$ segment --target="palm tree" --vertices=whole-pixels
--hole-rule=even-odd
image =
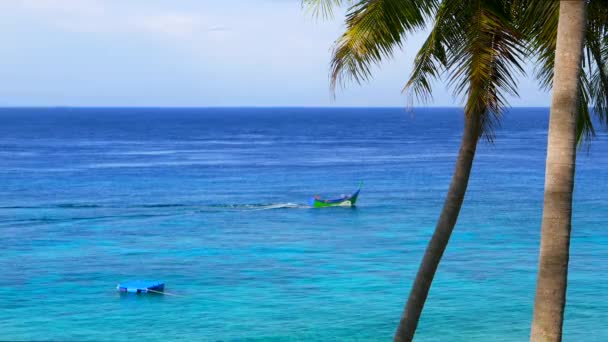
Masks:
[[[425,1],[409,0],[363,0],[353,1],[331,0],[303,0],[303,4],[322,14],[331,14],[332,8],[348,2],[350,6],[346,15],[346,30],[335,44],[331,65],[331,80],[332,88],[349,80],[361,83],[371,77],[371,67],[393,54],[395,48],[401,48],[407,34],[430,25],[432,30],[415,58],[413,71],[405,88],[408,93],[424,101],[431,99],[431,81],[445,75],[456,94],[466,97],[464,108],[464,128],[459,152],[449,189],[433,235],[428,245],[417,274],[395,336],[395,341],[411,341],[413,337],[434,276],[457,220],[464,198],[479,138],[484,137],[491,141],[493,137],[492,128],[498,121],[506,104],[505,95],[517,95],[514,77],[518,72],[523,73],[521,65],[523,39],[513,22],[516,0],[429,0]]]
[[[555,70],[553,78],[553,91],[550,114],[545,182],[544,207],[543,211],[539,268],[531,336],[531,341],[561,341],[563,315],[565,303],[571,225],[572,199],[574,180],[576,152],[576,132],[579,103],[579,82],[586,22],[586,1],[563,1],[560,5],[555,56]]]
[[[526,36],[530,38],[531,51],[538,56],[539,66],[537,76],[545,87],[552,87],[553,91],[550,114],[545,182],[545,189],[538,277],[531,335],[531,341],[561,341],[563,319],[566,297],[572,206],[576,153],[576,142],[595,135],[589,111],[589,104],[593,105],[595,114],[605,123],[608,106],[608,71],[605,67],[608,61],[608,2],[604,0],[585,1],[544,1],[530,2],[525,10]]]

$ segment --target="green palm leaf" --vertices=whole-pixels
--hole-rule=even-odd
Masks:
[[[595,131],[590,113],[594,113],[601,123],[606,123],[608,118],[608,71],[606,67],[608,63],[608,0],[590,0],[588,4],[588,20],[584,51],[585,55],[582,67],[579,96],[579,115],[577,123],[577,140],[580,145],[591,140],[595,135]],[[521,23],[528,41],[529,52],[536,57],[536,70],[535,75],[543,89],[550,89],[552,86],[559,11],[559,1],[527,1],[523,7],[523,19]],[[589,106],[593,106],[593,111],[589,111]]]
[[[588,65],[587,77],[589,84],[589,103],[593,105],[596,116],[602,123],[606,123],[608,119],[608,1],[604,0],[596,0],[590,2],[589,6],[588,25],[586,37],[586,53],[589,60]]]
[[[347,0],[302,0],[302,6],[307,9],[311,11],[315,17],[316,16],[326,18],[332,17],[334,12],[334,7],[339,7],[346,3],[350,3],[353,1]]]
[[[432,30],[428,37],[419,50],[414,61],[414,67],[409,79],[402,91],[422,102],[428,102],[432,97],[432,81],[439,78],[444,70],[447,68],[446,46],[449,46],[448,39],[452,38],[456,40],[462,31],[454,30],[455,26],[450,22],[453,17],[450,14],[449,3],[443,2],[438,9]]]
[[[482,125],[481,134],[492,141],[494,127],[500,118],[503,109],[507,104],[506,95],[517,95],[516,84],[514,76],[523,72],[522,57],[525,53],[521,35],[514,23],[512,7],[516,3],[508,1],[467,1],[445,0],[439,5],[432,30],[415,59],[413,71],[404,89],[406,92],[410,92],[417,98],[424,101],[431,97],[431,82],[440,77],[443,72],[447,72],[449,84],[453,87],[456,96],[461,95],[466,98],[465,109],[466,115],[478,117]]]
[[[414,31],[423,28],[427,19],[438,4],[434,1],[419,2],[414,0],[364,0],[358,2],[350,8],[346,18],[346,29],[344,33],[336,42],[331,63],[331,85],[334,90],[338,84],[342,84],[346,81],[354,81],[358,84],[371,78],[371,66],[380,63],[383,58],[392,56],[395,48],[401,48],[405,33]]]

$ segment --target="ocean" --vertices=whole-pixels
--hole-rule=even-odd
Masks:
[[[0,340],[61,341],[391,341],[418,266],[442,206],[460,142],[463,112],[456,108],[419,108],[409,111],[399,108],[0,108]],[[480,142],[462,212],[426,302],[416,341],[523,341],[528,339],[534,297],[542,208],[548,108],[515,108],[506,113],[501,127],[496,128],[494,143]],[[564,332],[564,341],[608,341],[608,134],[600,128],[596,139],[578,152],[568,293]],[[170,295],[120,295],[115,288],[119,282],[135,279],[163,280]],[[309,196],[334,197],[354,191],[363,182],[357,208],[308,209]]]

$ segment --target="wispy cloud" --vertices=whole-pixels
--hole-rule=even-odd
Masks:
[[[212,26],[207,29],[208,32],[226,32],[232,30],[228,27],[222,26]]]
[[[188,37],[200,32],[204,32],[206,29],[204,20],[196,15],[175,12],[177,13],[152,13],[135,15],[129,18],[129,26],[136,30],[143,32],[147,32],[155,34],[161,34],[173,37]]]
[[[69,14],[92,15],[98,15],[106,9],[102,1],[96,0],[8,0],[8,4],[12,2],[16,5],[20,5],[22,8],[34,11],[43,11],[58,14]]]
[[[217,25],[200,13],[192,13],[184,11],[168,11],[161,8],[155,8],[151,5],[135,7],[125,2],[117,2],[106,0],[1,0],[6,1],[2,7],[15,8],[35,16],[56,27],[67,30],[78,32],[95,34],[114,33],[150,34],[172,39],[188,38],[208,32],[228,31],[227,27]]]

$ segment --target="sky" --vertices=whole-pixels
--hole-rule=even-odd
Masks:
[[[335,98],[331,96],[328,73],[332,44],[343,30],[344,11],[338,11],[333,19],[322,20],[303,9],[299,0],[0,0],[0,106],[267,106],[406,106],[408,101],[401,91],[410,72],[415,54],[425,37],[425,31],[407,37],[403,49],[374,69],[374,79],[362,85],[350,84],[338,91]],[[549,106],[549,93],[540,90],[533,79],[521,77],[518,83],[521,97],[508,99],[511,106]],[[434,85],[433,99],[427,106],[462,106],[462,97],[454,97],[443,81]]]

